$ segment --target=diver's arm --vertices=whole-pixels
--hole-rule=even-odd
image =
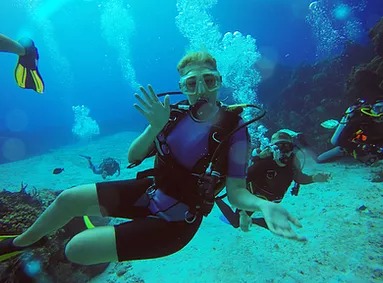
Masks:
[[[234,178],[228,177],[226,181],[227,196],[230,203],[237,208],[241,210],[254,211],[261,210],[261,207],[268,204],[270,202],[257,197],[250,192],[246,188],[246,180],[241,178]]]
[[[294,181],[300,184],[304,185],[314,183],[313,176],[314,175],[309,175],[304,173],[300,170],[294,174]]]
[[[306,174],[302,172],[301,165],[299,160],[295,155],[293,162],[292,167],[293,165],[293,178],[295,182],[305,185],[306,184],[310,184],[314,182],[313,177],[313,176]]]
[[[0,52],[5,52],[12,53],[16,54],[20,56],[25,55],[25,49],[21,44],[2,34],[0,34]]]
[[[143,160],[154,148],[154,141],[157,135],[160,131],[161,129],[159,130],[153,129],[151,125],[149,125],[140,136],[137,137],[131,144],[128,151],[128,163],[132,163]]]

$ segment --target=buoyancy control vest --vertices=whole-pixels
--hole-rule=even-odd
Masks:
[[[167,148],[166,139],[170,133],[180,121],[188,115],[195,119],[199,108],[199,102],[192,106],[190,106],[187,101],[182,101],[176,104],[171,105],[171,109],[169,121],[164,128],[157,136],[155,140],[156,148],[148,157],[155,155],[155,165],[153,169],[146,170],[138,173],[137,178],[154,176],[155,186],[168,195],[188,205],[192,214],[196,214],[200,213],[207,216],[213,208],[215,197],[225,186],[228,159],[229,145],[228,140],[231,135],[238,129],[241,118],[240,114],[243,110],[243,106],[228,106],[218,103],[219,108],[210,129],[207,154],[201,157],[196,163],[190,171],[179,163]]]
[[[195,120],[195,113],[201,105],[197,104],[190,107],[184,100],[173,107],[170,116],[170,121],[160,134],[157,136],[156,143],[157,151],[155,161],[155,185],[169,195],[188,205],[192,210],[194,209],[206,216],[211,210],[213,206],[215,196],[222,190],[225,185],[226,176],[228,161],[229,143],[224,141],[228,138],[232,131],[237,128],[241,119],[240,114],[243,110],[241,106],[232,108],[223,105],[219,105],[219,109],[210,128],[207,154],[198,160],[191,170],[187,169],[178,162],[170,152],[162,149],[166,149],[166,138],[179,122],[189,114]]]
[[[246,104],[224,105],[218,101],[219,111],[216,119],[210,128],[208,148],[208,153],[197,161],[191,171],[178,163],[167,148],[166,139],[169,134],[174,128],[186,115],[191,115],[193,119],[198,113],[199,107],[204,106],[197,103],[193,106],[189,105],[188,101],[185,100],[178,103],[171,105],[171,111],[169,121],[165,127],[155,139],[156,148],[144,158],[155,156],[155,164],[154,168],[137,173],[137,178],[154,177],[156,187],[159,188],[169,195],[183,202],[189,206],[191,214],[202,214],[206,216],[210,213],[219,192],[224,188],[226,179],[229,146],[228,142],[230,137],[239,130],[262,118],[267,112],[259,106],[252,104]],[[245,107],[251,107],[260,110],[252,119],[240,124],[241,119],[240,115]],[[180,92],[176,91],[157,94],[158,97],[169,95],[183,94]],[[133,168],[142,162],[142,160],[129,164],[127,168]],[[247,138],[249,139],[248,131],[246,130]]]

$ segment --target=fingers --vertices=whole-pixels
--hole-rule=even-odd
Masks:
[[[294,225],[298,227],[302,227],[302,224],[294,217],[289,214],[288,213],[286,221],[282,222],[270,222],[265,219],[268,227],[270,231],[279,236],[290,239],[298,241],[307,241],[307,238],[303,236],[298,235],[292,228],[290,225],[289,221],[293,223]]]
[[[159,100],[152,86],[150,85],[148,85],[149,94],[144,87],[140,86],[140,90],[143,94],[145,98],[147,104],[150,105],[155,104],[153,103],[159,102]]]
[[[144,97],[143,99],[140,95],[139,96],[136,92],[135,96],[144,107],[148,109],[155,103],[160,103],[160,101],[153,88],[151,85],[148,85],[149,94],[144,87],[140,86],[140,90],[142,93]],[[170,106],[170,101],[168,97],[168,103]]]
[[[150,109],[150,105],[145,101],[136,93],[134,95],[135,97],[146,110]]]
[[[150,93],[150,97],[153,102],[158,102],[159,100],[157,96],[154,91],[153,87],[149,84],[148,87]]]
[[[298,235],[295,231],[291,229],[290,225],[286,227],[281,227],[272,225],[268,225],[270,230],[270,231],[279,236],[290,239],[303,242],[303,241],[307,241],[307,238],[303,236]]]
[[[287,216],[288,220],[294,224],[296,226],[300,228],[302,227],[302,225],[297,218],[293,217],[292,215],[288,214]]]
[[[147,113],[137,104],[135,104],[133,105],[135,109],[139,111],[144,117],[147,117]]]
[[[144,87],[140,86],[140,90],[143,94],[146,100],[147,104],[150,104],[150,106],[153,102],[149,95],[145,89]]]
[[[163,113],[165,108],[168,115],[170,111],[170,98],[168,94],[165,98],[164,103],[161,102],[158,97],[155,93],[153,87],[150,85],[148,85],[148,92],[144,87],[140,86],[140,91],[142,92],[142,96],[136,93],[134,95],[138,102],[138,103],[134,104],[134,108],[138,111],[150,122],[155,121],[157,115]]]
[[[164,106],[166,110],[170,110],[170,96],[168,95],[166,95],[164,99]]]

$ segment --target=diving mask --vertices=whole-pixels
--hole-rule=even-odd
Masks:
[[[274,145],[284,154],[292,152],[294,148],[294,145],[292,143],[286,142],[279,142]]]
[[[293,143],[285,142],[280,142],[273,144],[271,147],[273,154],[273,159],[276,161],[278,161],[284,164],[287,164],[292,154],[294,147]]]
[[[222,83],[222,78],[219,73],[220,72],[214,71],[209,71],[211,72],[206,72],[195,75],[193,74],[182,76],[179,82],[180,88],[183,93],[187,95],[195,95],[200,92],[204,92],[200,90],[205,90],[211,92],[218,90]]]

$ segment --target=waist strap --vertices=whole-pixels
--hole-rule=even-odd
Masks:
[[[157,216],[165,220],[170,222],[181,221],[187,221],[186,218],[187,213],[189,213],[189,207],[185,204],[170,196],[169,196],[160,190],[159,189],[149,188],[147,192],[149,199],[149,205],[148,207],[152,214]]]

